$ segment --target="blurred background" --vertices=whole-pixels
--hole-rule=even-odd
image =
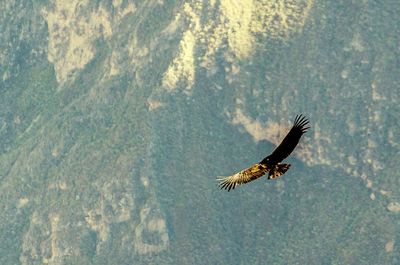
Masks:
[[[400,264],[400,106],[400,6],[397,1],[257,0],[235,1],[226,0],[190,1],[155,0],[70,0],[1,0],[0,8],[0,264],[314,264]],[[229,192],[218,190],[216,177],[230,175],[260,160],[271,152],[288,131],[296,115],[301,113],[310,119],[311,126],[293,155],[285,161],[293,165],[283,177],[272,181],[262,178]]]

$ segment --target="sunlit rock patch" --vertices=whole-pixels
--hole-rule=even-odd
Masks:
[[[226,51],[225,58],[228,62],[232,62],[249,58],[257,47],[257,37],[286,39],[290,37],[290,34],[301,30],[313,5],[312,0],[298,1],[283,0],[277,1],[230,1],[224,0],[217,3],[213,1],[206,2],[198,1],[184,4],[183,11],[177,15],[176,20],[181,19],[185,21],[183,28],[184,32],[181,39],[179,51],[164,74],[163,85],[167,90],[173,90],[178,86],[179,82],[183,82],[184,91],[189,92],[195,81],[196,66],[200,66],[212,69],[217,51],[222,50]],[[175,27],[180,23],[174,22]],[[171,26],[168,28],[177,28]]]

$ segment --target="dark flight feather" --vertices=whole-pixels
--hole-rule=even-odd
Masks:
[[[271,164],[275,164],[279,163],[289,156],[293,151],[299,142],[301,136],[311,127],[306,127],[309,122],[305,117],[301,115],[297,115],[295,119],[294,124],[289,132],[285,137],[280,144],[272,153],[272,154],[264,158],[261,163]]]

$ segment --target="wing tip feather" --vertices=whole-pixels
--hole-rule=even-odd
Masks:
[[[309,120],[302,114],[297,114],[295,117],[294,123],[294,127],[299,128],[303,134],[304,133],[307,132],[307,131],[310,127],[311,126],[305,127],[309,124]]]
[[[236,187],[236,183],[231,182],[230,180],[230,176],[226,177],[219,177],[216,179],[219,183],[218,182],[218,186],[221,190],[224,189],[228,191],[232,190]]]

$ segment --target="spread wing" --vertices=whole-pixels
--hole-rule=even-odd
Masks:
[[[250,167],[239,172],[231,176],[221,178],[217,179],[219,182],[219,186],[221,189],[225,189],[229,191],[239,185],[252,181],[264,175],[269,170],[267,166],[263,164],[255,164]]]
[[[297,115],[295,119],[294,124],[289,132],[280,144],[273,152],[268,158],[271,163],[274,164],[278,163],[290,155],[297,145],[301,137],[310,127],[306,127],[310,123],[305,117],[301,115]]]

